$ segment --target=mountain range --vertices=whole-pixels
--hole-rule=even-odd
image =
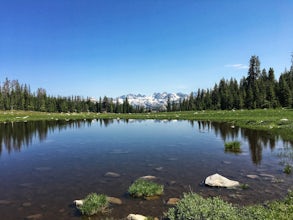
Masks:
[[[169,98],[171,102],[173,102],[178,103],[179,101],[184,99],[188,97],[188,95],[187,94],[179,93],[170,93],[164,92],[162,93],[153,93],[153,95],[149,96],[138,94],[131,94],[125,95],[118,97],[119,102],[122,103],[127,98],[130,105],[135,106],[140,106],[146,108],[150,108],[154,109],[165,108],[167,104],[168,98]]]

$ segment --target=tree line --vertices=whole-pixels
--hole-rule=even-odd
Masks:
[[[292,65],[289,71],[285,70],[280,76],[278,80],[275,79],[274,69],[270,67],[268,71],[260,68],[260,61],[258,56],[251,56],[247,77],[243,77],[239,82],[233,78],[229,80],[221,79],[219,83],[216,83],[212,89],[200,89],[195,93],[192,92],[189,97],[178,102],[171,102],[169,97],[165,110],[172,111],[207,110],[209,109],[216,110],[269,108],[275,108],[282,107],[293,108],[293,56],[292,54]],[[152,109],[146,109],[141,106],[131,106],[127,98],[121,104],[117,98],[116,100],[105,96],[97,101],[79,96],[64,97],[60,96],[55,97],[47,95],[46,90],[42,88],[38,88],[36,92],[32,92],[29,85],[25,84],[21,84],[16,80],[9,80],[7,77],[1,86],[0,84],[0,110],[22,110],[48,112],[98,112],[121,113],[136,113],[148,111]]]
[[[280,107],[293,108],[293,54],[292,57],[292,65],[289,71],[285,70],[280,76],[278,80],[275,79],[275,75],[273,67],[268,70],[260,68],[260,61],[258,56],[251,56],[247,77],[243,77],[239,82],[233,78],[229,80],[221,79],[219,83],[216,83],[212,89],[198,89],[197,93],[191,93],[189,97],[183,100],[178,103],[172,102],[168,98],[167,107],[167,111],[178,111],[201,110],[205,110],[209,109],[216,110],[247,109],[268,108],[276,108]]]
[[[101,98],[97,101],[90,98],[89,97],[85,98],[78,96],[65,97],[59,96],[56,97],[47,95],[46,90],[42,88],[38,88],[36,92],[32,92],[29,85],[25,84],[24,85],[19,83],[18,80],[10,80],[6,78],[2,86],[0,84],[0,110],[21,110],[30,111],[53,112],[100,112],[123,113],[129,113],[142,112],[145,110],[141,107],[134,107],[129,104],[127,98],[121,103],[117,100],[115,101],[111,98],[107,97]]]

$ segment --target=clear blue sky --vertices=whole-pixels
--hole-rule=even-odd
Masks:
[[[222,78],[230,79],[232,76],[238,80],[247,74],[247,66],[252,55],[258,55],[261,62],[261,68],[273,67],[277,78],[285,70],[290,68],[293,49],[293,0],[149,0],[11,0],[0,0],[0,80],[2,84],[6,77],[19,80],[21,84],[28,83],[34,92],[38,87],[45,88],[48,94],[65,96],[77,95],[97,97],[106,95],[112,97],[130,93],[150,95],[154,92],[180,92],[189,93],[200,88],[210,88]]]

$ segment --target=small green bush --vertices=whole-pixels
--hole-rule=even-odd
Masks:
[[[163,193],[164,188],[163,185],[160,185],[156,183],[142,179],[138,179],[129,187],[128,191],[131,196],[136,197],[148,197],[162,195]]]
[[[90,194],[86,196],[86,197],[83,201],[83,205],[79,206],[78,208],[83,215],[91,216],[92,215],[99,213],[104,213],[108,211],[109,201],[108,203],[107,196],[103,194],[90,193]]]
[[[241,153],[241,149],[240,147],[241,143],[238,141],[233,141],[231,142],[226,142],[225,145],[225,151],[230,152],[237,153]]]
[[[204,219],[223,220],[221,219],[230,220],[234,220],[239,219],[237,215],[237,209],[230,204],[224,201],[217,197],[205,199],[199,195],[195,193],[184,194],[184,197],[178,202],[174,208],[170,208],[165,215],[168,219],[173,220],[200,220]]]
[[[205,199],[197,194],[193,193],[184,194],[184,198],[177,203],[175,207],[169,209],[167,213],[165,213],[165,217],[170,220],[205,220],[209,219],[218,220],[222,219],[229,220],[239,219],[248,220],[264,220],[262,219],[271,220],[286,220],[293,219],[293,192],[290,190],[288,194],[284,200],[278,201],[269,202],[263,205],[254,205],[242,207],[232,205],[224,201],[217,197]]]

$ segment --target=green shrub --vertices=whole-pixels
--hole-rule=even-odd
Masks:
[[[83,201],[83,205],[79,206],[78,208],[83,215],[87,215],[88,216],[93,215],[99,213],[104,213],[108,211],[109,201],[108,203],[107,196],[103,194],[90,193],[90,194],[86,196],[86,197]]]
[[[278,201],[269,202],[263,205],[254,205],[242,207],[234,206],[224,201],[217,197],[204,199],[197,194],[193,193],[184,194],[184,198],[179,201],[174,208],[170,208],[166,214],[165,212],[165,217],[170,220],[205,220],[209,219],[218,220],[218,219],[229,220],[239,219],[244,220],[264,220],[262,219],[271,220],[286,220],[293,219],[293,192],[290,190],[288,194],[284,200]]]
[[[142,179],[138,179],[129,187],[128,191],[131,196],[136,197],[148,197],[162,195],[163,193],[164,188],[163,185],[160,185],[156,183]]]
[[[174,208],[170,208],[165,215],[168,219],[173,220],[198,220],[204,219],[223,220],[221,219],[230,220],[239,219],[237,215],[237,209],[230,204],[224,201],[217,197],[205,199],[199,195],[195,193],[184,194],[184,197],[178,202]]]
[[[225,145],[225,151],[230,152],[237,153],[241,153],[241,149],[240,147],[241,143],[238,141],[233,141],[231,142],[226,142]]]
[[[286,164],[283,170],[284,173],[289,174],[292,172],[292,166],[290,164]]]

